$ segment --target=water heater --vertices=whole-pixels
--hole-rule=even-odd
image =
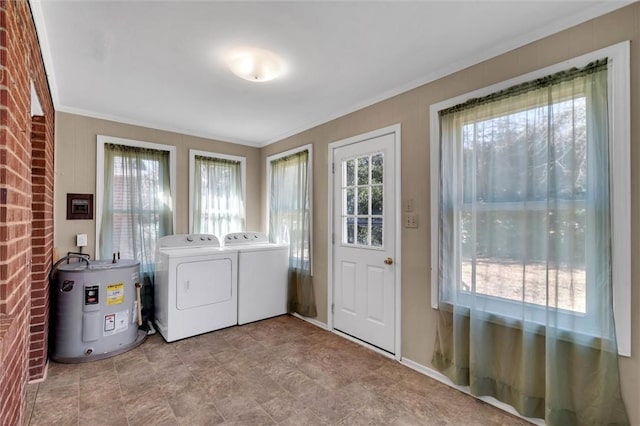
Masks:
[[[57,279],[52,282],[52,308],[50,357],[57,362],[75,363],[102,359],[125,352],[141,344],[146,336],[146,332],[138,329],[139,301],[137,297],[136,284],[140,282],[140,269],[138,261],[130,260],[104,261],[83,259],[83,261],[53,266],[52,273],[57,267]]]

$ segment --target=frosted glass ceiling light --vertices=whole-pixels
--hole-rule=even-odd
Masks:
[[[250,49],[237,50],[230,54],[228,62],[230,70],[237,76],[246,80],[256,82],[264,82],[269,81],[277,77],[281,74],[282,70],[281,62],[277,55],[269,51],[261,49],[254,48]]]

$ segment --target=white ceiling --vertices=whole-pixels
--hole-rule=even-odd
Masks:
[[[260,147],[304,130],[625,5],[631,1],[353,1],[347,2],[301,1],[279,2],[205,1],[82,1],[30,0],[56,109],[68,112]],[[228,49],[245,45],[274,51],[286,60],[287,74],[271,82],[255,83],[239,79],[230,72],[222,59]]]

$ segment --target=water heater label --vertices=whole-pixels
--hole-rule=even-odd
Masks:
[[[99,302],[99,286],[95,285],[89,286],[85,285],[84,290],[84,305],[97,305]],[[67,279],[63,284],[63,291],[70,291],[68,290],[64,290],[64,286],[68,281]],[[73,282],[71,282],[71,288],[73,288]]]
[[[104,316],[104,330],[103,335],[107,336],[122,332],[128,329],[129,310],[125,310],[119,312],[108,314]]]
[[[109,284],[107,287],[107,305],[113,305],[120,304],[124,303],[124,283],[117,283],[115,284]]]

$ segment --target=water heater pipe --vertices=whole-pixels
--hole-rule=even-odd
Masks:
[[[140,282],[136,282],[135,285],[136,289],[137,307],[138,312],[137,313],[137,320],[138,326],[141,326],[143,322],[142,319],[142,315],[141,294],[141,286]]]
[[[53,274],[59,265],[63,262],[67,260],[72,258],[76,258],[86,262],[88,268],[89,266],[90,268],[90,263],[88,259],[84,256],[76,254],[70,254],[55,262],[51,269],[49,273],[49,281],[52,282],[53,280]]]

